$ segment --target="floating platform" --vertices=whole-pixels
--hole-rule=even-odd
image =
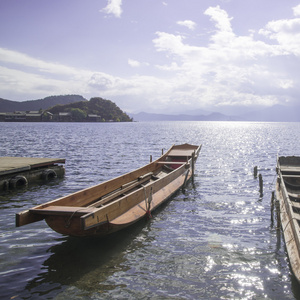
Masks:
[[[15,189],[19,187],[27,186],[27,184],[48,182],[50,180],[56,178],[62,178],[65,173],[65,169],[63,165],[65,163],[65,159],[55,158],[41,158],[19,157],[0,157],[0,191],[3,191],[11,189]]]

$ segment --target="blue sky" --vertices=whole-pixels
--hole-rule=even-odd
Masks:
[[[89,99],[96,96],[111,100],[128,113],[141,111],[165,113],[176,113],[199,109],[234,113],[268,107],[278,104],[289,105],[299,104],[300,86],[300,1],[264,0],[164,0],[42,0],[0,0],[0,98],[18,101],[39,99],[52,95],[79,94]]]

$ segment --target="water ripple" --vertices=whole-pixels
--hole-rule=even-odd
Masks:
[[[48,185],[36,186],[0,196],[2,215],[0,222],[0,287],[4,298],[85,299],[292,299],[300,298],[300,288],[291,274],[285,249],[281,234],[271,222],[270,213],[270,201],[274,183],[277,152],[281,155],[299,155],[300,125],[296,123],[180,122],[109,124],[62,123],[3,123],[0,129],[0,156],[66,157],[66,175],[64,179],[55,181]],[[81,240],[64,237],[50,230],[44,221],[15,229],[14,220],[15,213],[120,175],[148,163],[151,154],[154,160],[173,143],[204,144],[197,163],[194,183],[188,185],[184,192],[177,193],[173,199],[153,214],[153,218],[121,233],[102,240],[96,239]],[[264,195],[260,196],[258,179],[253,176],[254,165],[264,180]]]

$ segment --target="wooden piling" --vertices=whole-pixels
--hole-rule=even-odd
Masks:
[[[278,200],[276,200],[275,203],[276,210],[277,220],[277,230],[280,230],[281,226],[280,211],[280,204]]]
[[[255,166],[254,169],[254,178],[257,178],[257,166]]]
[[[152,155],[150,155],[150,163],[152,163]]]
[[[274,193],[276,192],[272,191],[271,204],[271,223],[273,227],[274,219],[274,202],[275,198]]]
[[[192,180],[194,183],[194,176],[195,162],[195,150],[192,154]]]
[[[260,197],[264,196],[263,195],[263,181],[262,176],[263,175],[259,174],[259,185]]]

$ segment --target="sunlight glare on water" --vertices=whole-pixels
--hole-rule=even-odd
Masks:
[[[276,179],[276,155],[299,155],[300,125],[295,123],[196,122],[160,122],[156,123],[89,123],[3,123],[0,129],[0,156],[29,156],[66,158],[66,178],[41,186],[33,186],[26,189],[0,196],[2,215],[0,222],[0,286],[4,298],[25,299],[35,298],[44,299],[273,299],[296,299],[300,297],[299,286],[290,271],[283,239],[275,221],[271,223],[270,202]],[[15,229],[15,213],[120,175],[149,163],[150,154],[156,159],[173,144],[187,143],[203,145],[196,167],[194,182],[189,184],[185,191],[179,191],[172,200],[158,209],[150,220],[144,220],[121,233],[102,239],[78,239],[66,237],[53,232],[43,221]],[[258,179],[253,176],[253,167],[258,165],[258,172],[263,175],[264,185],[263,196],[259,192]]]

